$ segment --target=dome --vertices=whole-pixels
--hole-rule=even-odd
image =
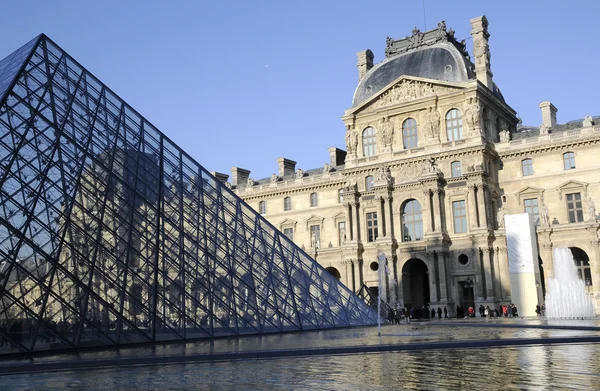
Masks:
[[[386,59],[372,68],[359,83],[353,98],[353,106],[359,105],[377,94],[385,87],[401,76],[411,76],[453,82],[463,82],[474,78],[471,62],[451,43],[447,41],[407,51],[406,52]]]

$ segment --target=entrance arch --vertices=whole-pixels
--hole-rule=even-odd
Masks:
[[[412,307],[418,309],[428,305],[430,299],[429,282],[428,269],[426,264],[421,260],[416,258],[412,258],[403,265],[402,272],[402,286],[405,306],[408,308]]]
[[[327,267],[326,270],[328,272],[339,281],[341,279],[341,275],[339,271],[334,267]]]
[[[591,269],[588,256],[586,252],[580,248],[576,247],[569,247],[572,253],[577,272],[580,278],[584,283],[586,287],[592,286],[593,284]]]

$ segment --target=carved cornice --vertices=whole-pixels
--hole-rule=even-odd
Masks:
[[[568,139],[561,143],[554,142],[550,143],[550,142],[539,145],[535,145],[531,143],[526,142],[526,138],[524,143],[519,140],[510,141],[510,149],[505,151],[499,151],[498,154],[501,159],[504,159],[514,157],[526,157],[529,155],[534,155],[547,154],[548,152],[557,151],[565,152],[569,149],[600,145],[600,139],[599,135],[594,135],[591,137],[576,139]]]

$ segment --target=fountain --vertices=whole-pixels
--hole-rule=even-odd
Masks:
[[[554,272],[555,278],[549,279],[545,303],[546,307],[546,314],[547,318],[591,318],[595,316],[594,307],[590,296],[586,294],[584,282],[579,278],[571,251],[567,248],[556,248],[554,251]]]

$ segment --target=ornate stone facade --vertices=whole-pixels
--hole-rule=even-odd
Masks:
[[[595,204],[600,198],[597,156],[600,152],[600,127],[597,118],[588,117],[577,126],[573,122],[563,125],[544,124],[543,129],[520,126],[516,113],[504,100],[491,78],[488,20],[481,16],[471,20],[475,51],[473,65],[442,21],[437,29],[422,33],[416,30],[408,39],[395,41],[388,38],[384,62],[359,70],[361,80],[386,70],[386,64],[419,51],[446,49],[464,60],[464,69],[451,70],[466,75],[463,81],[426,78],[423,74],[405,74],[400,68],[393,81],[359,101],[344,114],[346,152],[330,148],[330,161],[325,169],[297,170],[295,174],[254,181],[237,176],[233,188],[255,209],[264,201],[268,219],[353,290],[357,291],[364,285],[375,290],[379,282],[377,252],[382,251],[388,256],[383,293],[388,302],[409,306],[446,307],[453,315],[457,305],[490,305],[493,309],[511,301],[504,224],[505,215],[528,212],[539,222],[537,228],[543,289],[547,278],[553,276],[552,247],[571,247],[576,249],[582,275],[600,313],[600,233]],[[434,55],[432,67],[440,66],[439,75],[448,74],[446,65],[437,63]]]

